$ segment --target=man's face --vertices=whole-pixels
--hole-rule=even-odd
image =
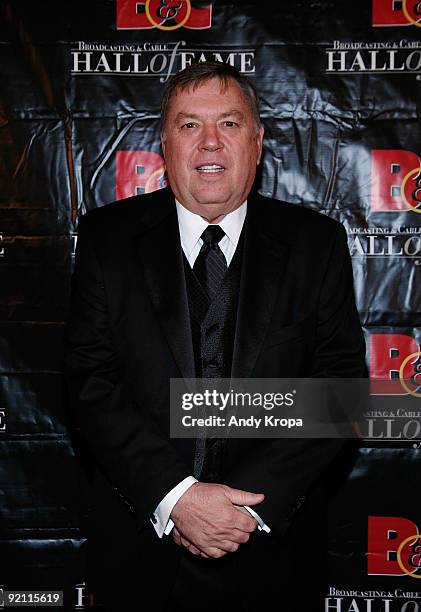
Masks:
[[[169,183],[177,199],[189,210],[202,216],[210,221],[216,221],[242,204],[250,192],[261,155],[263,135],[263,127],[257,129],[250,109],[243,93],[235,81],[230,80],[228,85],[224,90],[219,79],[215,78],[200,84],[194,91],[192,87],[179,91],[172,97],[162,137],[162,145]]]

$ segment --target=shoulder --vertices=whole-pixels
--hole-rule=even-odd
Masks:
[[[126,232],[131,233],[143,224],[152,224],[153,220],[171,212],[175,208],[174,197],[169,189],[163,189],[151,193],[132,197],[110,203],[89,211],[82,216],[79,221],[79,226],[88,229],[90,233]]]
[[[297,244],[297,242],[323,240],[329,239],[333,240],[339,235],[345,236],[344,226],[338,221],[320,212],[301,205],[289,203],[253,193],[250,203],[250,213],[268,232],[277,234],[282,237],[283,241]]]
[[[342,227],[341,223],[317,210],[311,209],[303,205],[293,204],[283,201],[263,196],[257,193],[253,193],[251,204],[255,212],[263,219],[274,222],[278,225],[279,223],[296,226],[302,229],[307,228],[318,229],[335,232]]]

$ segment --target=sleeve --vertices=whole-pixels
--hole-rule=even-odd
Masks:
[[[194,476],[189,476],[173,488],[162,500],[155,510],[150,520],[157,534],[161,539],[164,534],[168,536],[174,526],[174,522],[170,519],[170,515],[174,506],[182,496],[197,480]]]
[[[230,472],[224,480],[224,484],[245,490],[262,492],[266,495],[264,501],[256,507],[261,517],[276,535],[283,536],[287,530],[294,515],[307,500],[312,491],[345,444],[345,439],[268,439],[253,448]],[[313,353],[309,377],[348,377],[362,378],[367,376],[365,361],[365,343],[355,303],[352,268],[345,231],[342,225],[338,225],[336,233],[332,240],[319,298],[315,347]]]
[[[135,403],[125,378],[120,357],[117,351],[109,321],[106,293],[101,266],[93,243],[94,228],[90,226],[89,212],[80,221],[71,295],[70,309],[65,336],[65,375],[71,412],[90,453],[117,495],[122,499],[135,515],[138,529],[150,526],[149,520],[155,508],[164,495],[191,473],[191,468],[187,466],[153,417],[152,411]]]

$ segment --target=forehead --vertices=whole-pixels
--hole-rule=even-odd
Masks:
[[[202,108],[207,110],[211,109],[217,112],[223,113],[229,108],[229,110],[237,110],[242,112],[251,114],[251,110],[245,95],[238,85],[233,79],[229,79],[225,82],[216,77],[202,82],[192,84],[182,89],[180,88],[175,91],[169,102],[169,114],[175,115],[179,112],[191,112],[196,113]]]

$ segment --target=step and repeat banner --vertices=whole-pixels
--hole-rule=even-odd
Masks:
[[[414,0],[288,0],[249,2],[175,0],[5,1],[0,3],[0,465],[0,589],[63,589],[65,610],[97,608],[83,572],[85,548],[84,519],[88,510],[82,450],[67,413],[62,373],[64,326],[67,314],[71,274],[80,216],[89,210],[126,197],[164,188],[166,180],[159,138],[159,102],[168,78],[193,62],[214,60],[230,64],[252,79],[261,96],[265,130],[264,157],[257,185],[261,194],[319,211],[345,224],[353,263],[357,302],[367,341],[367,361],[372,379],[386,378],[397,383],[388,393],[419,395],[416,377],[420,376],[421,304],[421,2]],[[329,584],[326,591],[326,612],[421,612],[421,411],[369,415],[368,426],[346,481],[338,488],[329,508]],[[312,541],[308,542],[297,571],[304,577],[312,570]],[[408,390],[401,382],[403,377],[414,382]]]

